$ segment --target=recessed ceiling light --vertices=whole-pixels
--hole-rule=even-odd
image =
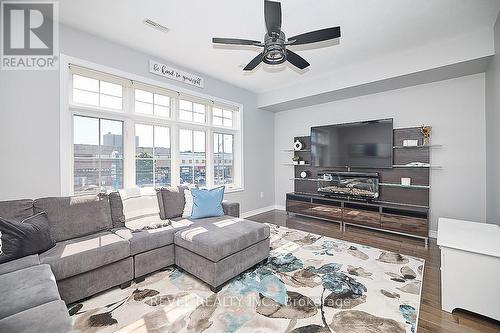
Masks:
[[[153,28],[162,32],[167,33],[169,30],[170,29],[150,19],[146,18],[143,21],[143,23]]]

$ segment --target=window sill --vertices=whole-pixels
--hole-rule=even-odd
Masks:
[[[228,188],[224,190],[225,194],[229,193],[233,193],[240,192],[244,191],[244,188],[240,187],[237,187],[233,188]]]

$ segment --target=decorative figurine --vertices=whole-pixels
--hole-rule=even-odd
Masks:
[[[422,125],[420,128],[420,130],[422,134],[424,139],[423,140],[423,145],[429,145],[430,143],[430,135],[433,127],[429,126]]]

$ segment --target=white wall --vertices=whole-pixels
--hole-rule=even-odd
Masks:
[[[469,31],[461,35],[415,47],[377,57],[361,63],[357,62],[339,68],[334,72],[326,72],[321,75],[311,77],[305,76],[296,81],[291,81],[286,85],[279,85],[273,90],[258,94],[258,106],[271,109],[274,105],[310,96],[351,88],[356,86],[430,70],[450,65],[490,56],[494,53],[493,32],[490,27],[484,29]]]
[[[291,147],[294,136],[309,135],[311,126],[384,118],[394,118],[394,128],[410,127],[425,124],[433,126],[432,143],[445,145],[442,149],[432,150],[432,164],[442,165],[443,169],[431,170],[430,205],[431,209],[430,230],[436,230],[438,217],[452,217],[484,222],[486,218],[486,198],[485,194],[486,178],[485,117],[485,73],[375,94],[277,113],[275,119],[275,149],[276,201],[277,205],[284,205],[286,192],[293,191],[293,182],[288,179],[294,176],[292,167],[283,166],[283,163],[290,163],[291,156],[281,150]]]
[[[0,185],[0,200],[7,200],[19,198],[33,198],[60,194],[59,145],[59,71],[0,71],[0,78]],[[256,95],[250,92],[202,74],[205,79],[205,88],[201,89],[166,79],[165,82],[196,90],[202,93],[243,104],[244,108],[243,130],[245,191],[228,194],[226,199],[239,201],[243,212],[274,205],[274,172],[273,130],[274,114],[256,108]],[[60,30],[60,47],[61,53],[117,69],[157,80],[163,79],[148,72],[151,56],[61,25]],[[168,64],[167,60],[155,59]],[[260,198],[260,192],[264,192],[264,197]]]
[[[499,175],[500,167],[500,15],[494,27],[495,45],[496,53],[489,65],[486,74],[486,136],[487,158],[487,216],[488,222],[493,223],[500,224],[500,179]]]

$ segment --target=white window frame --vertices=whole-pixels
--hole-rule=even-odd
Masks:
[[[163,89],[160,87],[149,85],[144,84],[140,82],[133,81],[132,84],[133,101],[134,107],[133,107],[135,115],[144,117],[148,117],[152,119],[173,119],[173,113],[175,112],[174,108],[175,100],[178,95],[166,89]],[[135,89],[143,90],[150,92],[154,94],[158,94],[166,96],[170,98],[169,112],[169,116],[161,116],[153,114],[149,114],[137,112],[135,112]],[[153,113],[154,111],[154,103],[153,105]],[[154,102],[154,95],[153,97],[153,104]]]
[[[209,112],[208,111],[209,107],[206,100],[204,101],[194,97],[180,94],[177,100],[177,111],[178,121],[183,123],[192,124],[205,125],[209,124],[208,117]],[[191,113],[192,117],[191,115],[192,120],[190,120],[180,119],[180,100],[182,100],[190,102],[193,104],[193,108],[191,111],[182,109],[183,110]],[[201,104],[205,106],[205,110],[204,115],[205,121],[203,122],[197,122],[193,120],[195,114],[201,114],[201,113],[194,111],[194,104]]]
[[[93,158],[98,161],[99,185],[100,189],[102,185],[102,160],[108,160],[110,159],[103,159],[102,156],[102,149],[101,151],[103,145],[101,140],[102,138],[101,126],[101,122],[104,120],[121,122],[120,120],[115,119],[111,119],[100,117],[94,117],[85,115],[75,114],[72,119],[74,120],[74,116],[87,118],[94,119],[98,121],[98,156]],[[124,165],[124,155],[122,151],[122,157],[116,160],[122,160],[122,170]],[[122,122],[122,137],[124,132],[124,123]],[[88,194],[92,192],[82,192],[82,194]],[[85,158],[76,158],[76,159],[85,160]],[[122,149],[123,151],[123,137],[122,139]],[[73,155],[73,162],[74,164],[75,158]],[[71,146],[74,147],[74,145]]]
[[[220,118],[222,122],[222,124],[221,125],[217,125],[213,124],[214,127],[217,127],[222,129],[227,128],[234,128],[235,118],[237,114],[237,110],[234,110],[234,108],[228,108],[227,106],[223,106],[214,104],[212,107],[211,122],[213,123],[214,116],[215,117]],[[231,120],[233,125],[231,126],[224,126],[224,119],[230,119],[226,117],[224,117],[224,111],[228,111],[232,112],[232,116]],[[223,115],[219,116],[215,116],[213,113],[213,108],[217,108],[221,110]]]
[[[180,183],[179,138],[179,128],[206,131],[206,187],[214,188],[213,171],[213,132],[234,134],[233,156],[234,160],[234,173],[235,185],[226,187],[225,193],[244,191],[243,137],[244,137],[242,122],[244,109],[242,104],[230,101],[141,76],[73,57],[61,54],[60,62],[60,195],[73,195],[73,115],[79,115],[124,121],[124,142],[123,183],[125,188],[136,187],[135,180],[135,123],[170,127],[171,145],[171,184],[175,185]],[[75,105],[72,101],[72,83],[71,74],[75,68],[82,68],[82,72],[91,71],[93,78],[99,78],[114,83],[117,79],[123,86],[123,110],[118,110],[82,105]],[[171,97],[170,117],[164,117],[138,113],[134,112],[135,101],[134,92],[135,86],[139,89],[148,90],[142,88],[158,89],[159,93],[166,94]],[[178,120],[178,102],[179,98],[192,100],[196,102],[201,101],[206,105],[205,123],[200,123]],[[212,121],[212,105],[222,106],[229,109],[236,110],[233,114],[233,127],[213,126]]]
[[[216,134],[222,134],[233,135],[232,149],[233,151],[233,160],[232,164],[233,170],[233,182],[234,184],[236,168],[235,167],[235,151],[234,147],[235,141],[236,136],[235,136],[231,133],[226,132],[222,131],[219,129],[212,131],[212,139],[213,141]],[[213,169],[211,173],[215,173],[215,163],[214,161],[215,151],[212,156]],[[211,180],[215,181],[214,175],[213,175]],[[227,186],[231,186],[231,184],[226,184]],[[212,140],[212,145],[214,143]],[[221,185],[216,185],[219,186],[223,186]],[[223,156],[225,153],[224,151]]]
[[[156,158],[155,156],[156,142],[155,144],[156,138],[156,131],[155,127],[160,127],[169,128],[170,154],[170,167],[171,177],[173,172],[172,167],[172,131],[170,127],[165,125],[160,125],[156,123],[152,124],[141,122],[134,122],[134,142],[135,140],[135,131],[136,125],[152,126],[153,132],[153,138],[152,157],[151,159],[153,163],[153,188],[156,184],[156,166],[155,162],[159,160],[168,160],[164,158]],[[137,158],[136,150],[134,148],[134,163],[135,177],[136,175],[136,168],[135,170]],[[172,184],[172,177],[171,179],[171,186]],[[143,160],[147,160],[145,157]],[[134,185],[137,186],[139,185]]]
[[[205,173],[206,180],[205,178],[206,185],[204,185],[208,187],[210,183],[211,185],[210,187],[213,187],[213,180],[209,183],[208,161],[208,154],[207,150],[208,146],[208,130],[206,129],[196,129],[184,126],[180,126],[179,128],[178,137],[178,141],[180,138],[180,130],[188,130],[192,131],[192,138],[193,158],[195,152],[194,149],[194,133],[195,131],[199,132],[203,132],[205,135]],[[180,179],[180,172],[181,160],[179,160],[178,166],[178,169],[174,172],[178,172],[179,177]],[[194,159],[193,160],[192,164],[193,168],[193,178],[194,176],[194,167],[196,163]],[[180,159],[180,150],[179,152],[179,159]],[[180,143],[179,146],[180,148]]]

